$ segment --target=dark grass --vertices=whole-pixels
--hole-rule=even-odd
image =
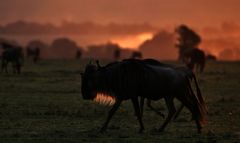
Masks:
[[[80,73],[87,61],[61,61],[41,61],[36,65],[30,62],[25,62],[22,75],[6,74],[0,74],[0,143],[61,143],[71,142],[75,143],[84,142],[128,142],[145,142],[167,142],[171,143],[175,142],[194,143],[216,143],[221,142],[232,143],[240,141],[240,62],[211,62],[207,64],[206,72],[202,74],[198,74],[199,82],[203,95],[206,99],[209,110],[208,119],[208,124],[204,127],[202,135],[197,134],[196,128],[194,122],[190,121],[191,115],[186,109],[182,112],[177,120],[170,123],[164,132],[160,133],[154,130],[162,124],[164,119],[152,112],[146,107],[144,111],[144,122],[146,130],[141,135],[137,132],[139,127],[138,123],[134,115],[132,106],[129,101],[124,102],[113,118],[106,133],[100,134],[99,129],[106,118],[109,107],[102,106],[92,102],[84,101],[81,97],[81,92],[80,88],[81,84]],[[153,104],[158,109],[167,114],[164,102],[160,101]]]

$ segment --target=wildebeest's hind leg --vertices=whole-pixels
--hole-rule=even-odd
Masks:
[[[173,118],[175,120],[177,118],[184,107],[184,105],[182,103],[179,109],[178,109]]]
[[[21,64],[19,60],[17,60],[16,63],[16,71],[19,75],[21,72]]]
[[[141,117],[143,117],[143,113],[144,103],[145,98],[143,97],[141,97],[140,100],[140,109]],[[135,115],[137,116],[136,112]]]
[[[182,104],[186,107],[187,107],[188,110],[192,113],[192,117],[196,122],[197,127],[198,131],[198,133],[201,133],[201,129],[202,127],[199,121],[199,120],[196,119],[196,116],[199,116],[197,115],[195,110],[197,110],[193,107],[198,106],[193,104],[195,103],[193,103],[187,99],[183,98],[185,96],[177,96],[177,99],[182,102]],[[189,89],[186,94],[188,94],[188,95],[190,97],[192,96],[190,95],[189,94],[193,94],[195,93],[191,93],[193,92]]]
[[[144,129],[144,125],[143,125],[141,113],[138,100],[137,98],[133,98],[132,101],[134,107],[135,113],[138,119],[140,126],[139,132],[141,133]]]
[[[123,100],[116,100],[116,101],[111,110],[109,111],[108,116],[106,121],[103,125],[100,131],[103,132],[107,129],[107,126],[110,120],[116,111],[119,107],[122,101]]]
[[[8,73],[7,66],[8,62],[6,60],[2,59],[2,73],[5,69],[5,73]]]
[[[171,120],[176,111],[173,100],[173,97],[165,97],[165,101],[168,109],[168,113],[169,112],[167,117],[165,121],[161,127],[159,129],[160,132],[163,131],[166,126]]]
[[[12,69],[13,73],[16,73],[16,63],[14,62],[12,62]]]
[[[165,117],[163,113],[152,107],[151,102],[151,100],[149,99],[147,99],[147,106],[152,110],[159,115],[164,118]],[[144,101],[145,100],[144,97],[141,97],[140,101],[140,105],[141,117],[143,117],[143,113]],[[136,113],[135,114],[136,116]]]
[[[147,106],[152,110],[159,115],[164,118],[165,116],[163,113],[152,107],[151,102],[151,100],[149,98],[147,101]]]

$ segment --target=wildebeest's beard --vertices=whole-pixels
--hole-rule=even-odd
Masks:
[[[83,99],[93,100],[96,95],[96,92],[95,92],[93,83],[91,82],[91,78],[90,80],[88,75],[83,74],[82,77],[82,81],[81,88]]]
[[[115,97],[110,95],[106,93],[97,92],[97,94],[94,99],[94,101],[100,104],[107,105],[111,106],[112,105],[116,102],[116,98]]]
[[[96,81],[94,77],[97,71],[97,67],[94,65],[90,64],[86,66],[85,72],[81,74],[82,76],[82,80],[81,87],[83,99],[93,100],[95,97],[97,92],[96,91]]]

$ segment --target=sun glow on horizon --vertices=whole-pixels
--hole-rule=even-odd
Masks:
[[[124,48],[137,49],[143,42],[152,38],[153,37],[153,33],[141,33],[141,34],[130,36],[121,37],[112,39],[111,41],[114,43],[116,43],[120,45],[120,46]]]

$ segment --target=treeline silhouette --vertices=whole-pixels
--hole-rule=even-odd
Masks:
[[[140,51],[136,50],[129,49],[125,49],[117,44],[109,42],[104,44],[92,45],[90,45],[84,48],[76,44],[76,42],[68,38],[64,37],[62,38],[58,38],[54,40],[51,44],[48,44],[40,40],[34,40],[29,42],[26,46],[22,46],[15,42],[4,39],[0,39],[0,43],[7,43],[10,45],[21,47],[24,54],[27,59],[30,59],[36,62],[40,59],[73,59],[90,58],[103,59],[118,60],[133,57],[131,56],[138,57],[142,57],[142,53]],[[3,49],[4,49],[2,44],[0,44],[0,56],[3,51]],[[137,53],[138,55],[135,54]]]
[[[181,25],[176,28],[175,33],[164,31],[160,31],[153,36],[152,38],[145,41],[135,50],[123,47],[115,43],[109,42],[101,44],[90,45],[85,47],[79,45],[73,40],[67,37],[62,37],[54,39],[50,44],[48,44],[40,40],[32,40],[25,46],[20,45],[23,49],[24,53],[27,58],[31,58],[35,63],[40,59],[76,59],[87,58],[104,59],[119,60],[127,58],[153,58],[162,60],[163,59],[178,59],[183,62],[191,68],[194,68],[195,63],[197,63],[204,67],[206,59],[216,60],[216,56],[212,55],[205,55],[205,52],[200,49],[199,45],[201,42],[201,37],[194,31],[186,25]],[[5,39],[0,39],[0,43],[2,41],[15,45],[19,45],[18,43]],[[176,41],[176,34],[178,35],[178,39]],[[200,50],[203,54],[199,54]],[[0,54],[2,49],[0,48]]]

